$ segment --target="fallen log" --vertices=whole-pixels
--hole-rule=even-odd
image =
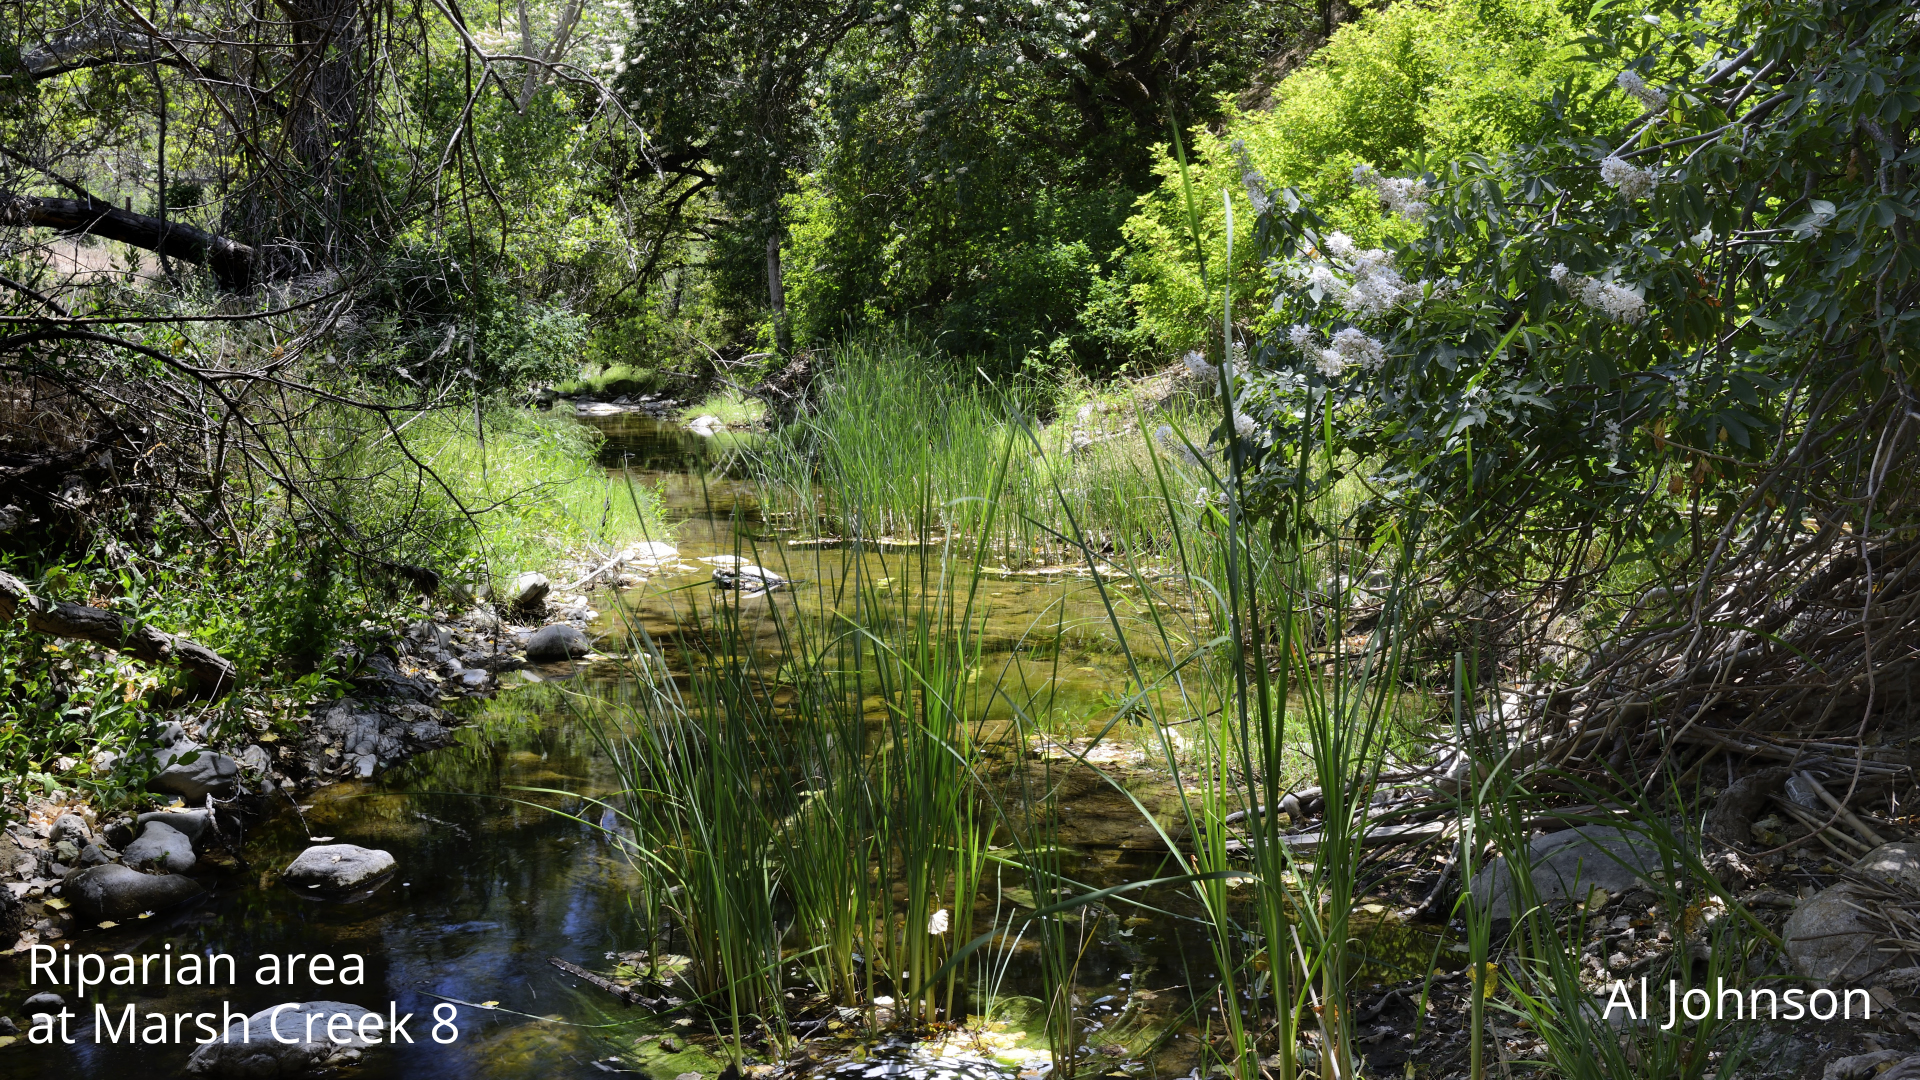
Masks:
[[[188,262],[207,266],[223,288],[243,292],[250,287],[256,270],[256,250],[247,244],[185,224],[133,212],[93,198],[77,199],[37,196],[0,191],[0,226],[52,228],[68,234],[92,234]]]
[[[28,629],[53,636],[91,641],[129,654],[149,665],[174,664],[185,670],[195,696],[214,700],[233,690],[238,673],[231,660],[183,636],[172,635],[99,608],[65,602],[49,602],[34,596],[24,583],[12,575],[0,572],[0,623],[11,623],[24,607]]]

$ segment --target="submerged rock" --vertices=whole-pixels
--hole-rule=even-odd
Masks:
[[[1596,887],[1618,896],[1662,869],[1660,849],[1645,836],[1606,824],[1593,824],[1540,836],[1529,843],[1526,862],[1536,899],[1543,904],[1583,899]],[[1514,918],[1514,867],[1504,855],[1486,866],[1474,879],[1470,889],[1476,904],[1484,906],[1493,920]]]
[[[291,1078],[311,1075],[328,1066],[356,1060],[364,1050],[384,1040],[385,1017],[359,1006],[335,1001],[291,1002],[263,1010],[230,1025],[223,1038],[201,1046],[193,1052],[185,1069],[189,1075],[218,1078]]]
[[[157,869],[177,873],[189,872],[196,861],[192,841],[184,834],[163,821],[149,820],[142,826],[139,837],[123,851],[123,860],[126,865],[139,869]]]
[[[737,589],[748,595],[755,595],[775,590],[787,584],[786,579],[773,572],[749,563],[741,563],[734,566],[716,566],[712,571],[712,579],[718,589]]]
[[[555,623],[546,626],[535,632],[527,641],[525,654],[528,661],[539,663],[562,662],[591,652],[592,644],[578,628],[565,623]]]
[[[369,849],[349,844],[327,844],[308,847],[282,873],[283,882],[296,889],[330,892],[347,892],[367,885],[392,872],[397,863],[389,851]]]
[[[107,920],[122,921],[147,911],[159,911],[199,897],[205,893],[199,884],[179,874],[148,875],[120,864],[106,864],[71,871],[64,879],[62,893],[82,918],[95,922]]]
[[[1875,911],[1884,902],[1908,910],[1920,902],[1920,843],[1893,843],[1874,849],[1853,865],[1852,872],[1865,881],[1842,881],[1803,901],[1788,918],[1781,931],[1788,957],[1799,974],[1824,983],[1857,984],[1892,967],[1908,967],[1913,963],[1908,953],[1880,950],[1881,940],[1899,936],[1886,918]]]

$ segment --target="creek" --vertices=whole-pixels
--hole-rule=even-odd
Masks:
[[[91,1017],[95,1000],[144,1012],[256,1011],[284,1001],[336,1000],[413,1015],[414,1043],[373,1051],[348,1074],[366,1078],[558,1078],[637,1069],[657,1078],[718,1071],[720,1061],[677,1028],[549,966],[550,956],[607,972],[612,954],[646,949],[632,893],[635,879],[586,800],[616,791],[619,779],[569,695],[616,701],[634,689],[629,662],[616,658],[542,668],[542,678],[474,706],[455,746],[422,755],[366,781],[326,786],[297,807],[283,799],[246,834],[242,863],[202,877],[213,895],[199,904],[67,938],[74,951],[109,953],[226,953],[238,958],[239,986],[110,987],[83,1002],[59,987],[77,1013],[74,1045],[29,1046],[24,1039],[0,1052],[0,1076],[24,1079],[181,1076],[192,1045],[97,1045]],[[659,643],[671,643],[693,606],[712,602],[703,556],[742,554],[795,580],[782,602],[816,616],[831,606],[830,587],[853,571],[911,586],[947,555],[935,549],[795,546],[756,515],[752,489],[736,468],[742,445],[730,436],[704,440],[663,422],[630,413],[586,419],[607,434],[602,458],[614,478],[661,490],[685,569],[661,574],[612,602],[596,593],[607,632],[638,626]],[[1162,913],[1120,907],[1097,922],[1076,981],[1102,1071],[1165,1075],[1191,1067],[1191,985],[1211,961],[1203,928],[1182,918],[1196,909],[1182,893],[1162,891],[1137,896]],[[1044,689],[1052,737],[1062,743],[1097,730],[1113,716],[1126,671],[1104,603],[1085,575],[989,573],[981,586],[989,611],[982,660],[1017,683]],[[1169,823],[1178,795],[1124,734],[1101,765],[1117,786],[1061,753],[1062,842],[1072,850],[1068,873],[1094,888],[1170,872],[1165,844],[1120,787]],[[390,850],[400,869],[386,886],[357,903],[330,903],[299,896],[276,881],[276,873],[316,837]],[[255,958],[263,953],[360,954],[368,975],[362,986],[254,985]],[[1045,1050],[1035,995],[1042,993],[1038,958],[1014,948],[998,993],[1036,1007],[1009,1011],[1030,1049]],[[1373,942],[1380,976],[1404,978],[1429,963],[1430,935],[1385,923]],[[0,992],[10,1012],[32,992],[24,956],[0,959]],[[427,1037],[436,1004],[455,1004],[459,1037],[444,1046]],[[662,1050],[662,1036],[677,1036],[678,1051]]]

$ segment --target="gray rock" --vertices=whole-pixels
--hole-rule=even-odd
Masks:
[[[119,857],[119,853],[111,848],[105,848],[98,844],[89,844],[81,851],[78,862],[81,867],[103,865],[111,862]]]
[[[19,1035],[19,1030],[17,1023],[9,1016],[0,1016],[0,1036],[13,1035]]]
[[[51,850],[55,859],[63,863],[72,863],[77,861],[81,852],[80,846],[70,839],[63,839],[51,845]]]
[[[1663,869],[1658,847],[1643,836],[1606,824],[1595,824],[1543,835],[1530,842],[1526,858],[1536,898],[1541,903],[1583,899],[1596,887],[1616,896]],[[1514,867],[1504,855],[1486,866],[1472,881],[1471,892],[1475,903],[1484,907],[1492,919],[1511,919],[1514,915]]]
[[[1920,844],[1894,843],[1874,849],[1854,864],[1851,870],[1869,882],[1842,881],[1801,902],[1781,929],[1788,956],[1799,975],[1824,983],[1859,984],[1890,968],[1911,964],[1904,953],[1879,951],[1879,941],[1895,933],[1885,920],[1872,911],[1892,893],[1896,904],[1909,908],[1920,902]]]
[[[444,650],[450,645],[453,635],[453,629],[430,619],[421,619],[413,622],[409,627],[408,638],[425,649]]]
[[[62,841],[69,841],[82,847],[93,839],[92,831],[84,819],[74,814],[63,814],[55,820],[50,830],[48,838],[50,842],[56,844]]]
[[[156,743],[161,747],[196,746],[188,736],[184,724],[179,721],[167,721],[159,726],[155,738]]]
[[[125,819],[121,819],[110,824],[105,831],[105,843],[107,847],[116,848],[123,848],[135,839],[134,823]]]
[[[465,654],[459,659],[463,669],[478,669],[491,673],[514,670],[523,666],[523,661],[509,652],[496,652],[477,650]]]
[[[485,690],[491,682],[491,674],[485,670],[477,668],[462,668],[452,682],[461,690],[471,692],[477,692]]]
[[[544,627],[530,636],[525,649],[527,659],[532,662],[543,663],[562,662],[591,652],[591,643],[579,629],[564,623],[555,623]]]
[[[655,541],[633,543],[621,552],[622,562],[659,564],[670,561],[678,557],[678,550],[671,544]]]
[[[544,575],[536,572],[529,572],[518,575],[508,590],[507,599],[509,606],[516,609],[531,609],[544,603],[551,589],[551,583]]]
[[[64,1008],[64,1000],[60,995],[50,992],[41,992],[33,995],[24,1000],[21,1007],[23,1012],[29,1015],[36,1013],[56,1013]]]
[[[270,772],[272,764],[271,756],[264,747],[257,744],[250,744],[243,751],[237,761],[244,776],[255,778],[265,776]]]
[[[120,864],[107,864],[75,870],[66,875],[63,884],[63,896],[70,901],[78,914],[89,921],[124,920],[147,911],[159,911],[204,895],[204,890],[192,880],[178,874],[148,875]]]
[[[140,814],[135,820],[134,829],[137,835],[150,822],[159,822],[182,834],[197,846],[201,843],[208,830],[210,813],[204,808],[180,812],[153,812]]]
[[[201,803],[210,795],[216,798],[232,798],[238,791],[239,765],[227,755],[204,749],[177,754],[174,760],[152,778],[147,785],[149,791],[179,795],[188,803]]]
[[[303,1077],[314,1074],[331,1063],[351,1060],[360,1051],[377,1044],[384,1036],[385,1017],[356,1005],[331,1001],[294,1002],[261,1011],[229,1027],[222,1038],[196,1048],[185,1067],[188,1075],[236,1080]],[[335,1042],[326,1034],[329,1022],[337,1025],[343,1041]],[[361,1038],[362,1023],[372,1038]],[[309,1040],[309,1017],[320,1017],[313,1021]],[[349,1020],[334,1020],[342,1015]]]
[[[369,884],[393,871],[396,863],[392,855],[385,850],[369,849],[349,844],[313,845],[301,853],[282,873],[282,882],[295,889],[325,892],[347,892]]]
[[[151,820],[144,823],[137,839],[123,851],[123,860],[126,865],[139,869],[155,869],[184,874],[194,866],[195,858],[192,841],[183,833],[163,821]]]
[[[716,587],[723,589],[738,589],[750,595],[759,594],[777,589],[788,583],[780,575],[753,564],[743,563],[735,566],[716,566],[711,575]]]

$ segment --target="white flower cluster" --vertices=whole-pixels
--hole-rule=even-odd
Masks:
[[[644,62],[647,58],[645,51],[627,52],[629,43],[633,41],[638,22],[632,0],[611,0],[607,3],[584,5],[569,54],[577,48],[587,53],[587,66],[603,77],[612,77],[624,73],[631,65]]]
[[[1614,187],[1628,200],[1637,200],[1650,195],[1656,183],[1655,175],[1651,170],[1639,168],[1613,154],[1601,161],[1600,170],[1601,179]]]
[[[1365,371],[1377,370],[1386,360],[1384,345],[1356,328],[1348,327],[1334,334],[1330,347],[1322,347],[1312,329],[1304,325],[1296,325],[1289,329],[1289,339],[1296,349],[1313,362],[1316,370],[1329,379],[1340,377],[1349,366],[1357,366]]]
[[[1617,86],[1641,102],[1648,111],[1657,111],[1666,107],[1669,99],[1665,92],[1647,85],[1636,71],[1630,68],[1620,72],[1615,80]]]
[[[1426,199],[1429,190],[1424,179],[1388,177],[1380,174],[1369,165],[1362,164],[1354,169],[1352,178],[1355,183],[1373,187],[1390,211],[1409,221],[1416,222],[1423,220],[1429,209]]]
[[[1400,302],[1418,298],[1423,294],[1420,284],[1408,284],[1391,264],[1391,256],[1381,249],[1359,249],[1345,233],[1336,231],[1325,238],[1324,245],[1333,265],[1315,264],[1305,275],[1307,283],[1357,317],[1374,318],[1385,314]],[[1336,268],[1349,276],[1345,281],[1335,272]]]
[[[1605,424],[1605,445],[1609,455],[1617,457],[1620,451],[1622,440],[1621,424],[1616,420],[1607,420]]]
[[[1377,370],[1385,361],[1386,357],[1383,345],[1356,328],[1348,327],[1336,333],[1332,341],[1332,350],[1367,371]]]
[[[1686,378],[1675,376],[1671,381],[1676,404],[1682,408],[1686,406],[1690,392],[1690,383]]]
[[[1645,313],[1645,301],[1640,295],[1626,288],[1573,273],[1563,264],[1556,264],[1549,273],[1552,280],[1562,285],[1575,300],[1584,306],[1604,314],[1612,321],[1631,324],[1638,321]]]
[[[1209,392],[1218,393],[1221,377],[1221,368],[1211,363],[1200,350],[1192,350],[1182,356],[1182,362],[1197,380],[1203,383]]]
[[[1243,412],[1236,412],[1234,416],[1234,429],[1237,436],[1241,438],[1252,438],[1259,430],[1258,423],[1254,418]]]

